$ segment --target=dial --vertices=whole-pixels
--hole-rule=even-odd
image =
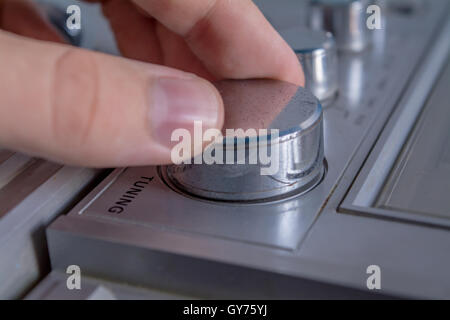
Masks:
[[[308,191],[321,181],[324,171],[322,112],[320,103],[308,90],[286,82],[271,80],[228,80],[217,82],[216,86],[222,95],[226,112],[223,139],[210,145],[202,154],[203,161],[193,161],[189,164],[174,165],[165,167],[161,170],[164,180],[174,188],[183,193],[211,200],[236,202],[259,201],[268,201]],[[205,154],[213,155],[218,161],[207,164],[205,160]],[[235,134],[238,128],[244,129],[240,134]]]
[[[310,27],[314,29],[325,30],[333,33],[336,39],[338,49],[342,50],[359,52],[364,50],[370,45],[371,39],[366,23],[367,17],[366,10],[372,1],[368,0],[311,0],[309,20]]]
[[[295,27],[279,31],[281,35],[285,39],[294,51],[302,65],[305,76],[305,87],[311,91],[321,102],[325,106],[332,102],[338,91],[338,57],[334,37],[330,32],[319,30],[312,30],[300,27]]]

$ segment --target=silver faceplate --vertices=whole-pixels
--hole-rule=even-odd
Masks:
[[[404,13],[386,8],[386,29],[373,31],[374,42],[371,48],[359,54],[346,53],[339,56],[339,96],[324,112],[324,132],[327,173],[320,185],[306,194],[282,201],[268,204],[226,204],[203,201],[182,195],[172,190],[161,181],[155,167],[117,169],[67,215],[56,220],[47,232],[53,269],[64,270],[69,264],[76,264],[89,274],[134,284],[166,289],[208,297],[361,297],[369,292],[366,286],[368,265],[379,265],[382,272],[382,294],[416,297],[450,297],[449,258],[450,238],[449,230],[385,219],[365,214],[343,214],[337,210],[390,116],[403,107],[402,102],[416,90],[421,76],[420,67],[429,64],[435,50],[444,50],[443,55],[448,55],[448,45],[441,45],[450,39],[450,35],[444,26],[449,20],[448,0],[426,0],[420,10]],[[304,3],[296,1],[267,1],[257,1],[276,28],[286,28],[304,22]],[[143,189],[118,213],[110,210],[127,190],[142,177],[147,179]],[[432,82],[439,76],[437,72],[428,80]],[[433,62],[444,64],[445,60]]]

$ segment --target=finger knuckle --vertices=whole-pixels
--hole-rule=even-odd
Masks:
[[[97,107],[98,75],[96,62],[94,57],[90,53],[75,49],[68,49],[58,59],[55,67],[53,91],[54,95],[52,105],[52,123],[54,139],[69,148],[82,150],[87,144],[96,113]]]

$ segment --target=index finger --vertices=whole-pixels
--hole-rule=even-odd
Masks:
[[[195,55],[201,60],[211,73],[220,78],[269,78],[287,81],[300,85],[304,84],[303,72],[297,58],[288,45],[274,29],[252,1],[247,0],[131,0],[137,5],[172,31],[183,37],[186,42]]]

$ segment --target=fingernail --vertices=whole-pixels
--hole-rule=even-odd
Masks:
[[[172,132],[177,129],[183,128],[189,130],[192,140],[193,138],[194,121],[201,121],[203,132],[210,128],[215,128],[220,125],[222,114],[222,101],[218,93],[215,88],[204,80],[196,79],[159,78],[151,84],[150,97],[150,109],[149,114],[152,133],[152,137],[162,146],[169,148],[175,143],[171,141]]]

